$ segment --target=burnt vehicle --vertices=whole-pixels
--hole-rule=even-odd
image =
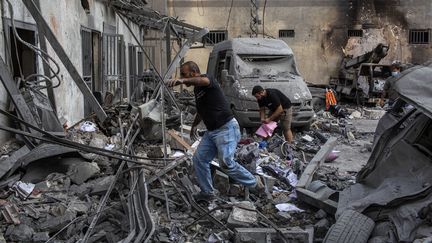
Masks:
[[[401,76],[393,80],[394,87],[400,96],[393,108],[385,114],[378,124],[377,133],[372,152],[367,164],[357,175],[357,183],[347,188],[340,193],[336,216],[338,220],[329,231],[324,242],[412,242],[416,239],[423,239],[432,236],[432,77],[432,62],[426,64],[415,66],[401,73]]]
[[[210,55],[208,65],[207,74],[216,78],[220,84],[223,91],[229,102],[235,116],[241,127],[256,127],[260,125],[259,108],[256,99],[251,93],[252,89],[255,85],[260,85],[265,88],[273,88],[278,89],[282,92],[292,101],[293,113],[292,127],[299,127],[308,128],[313,120],[314,114],[311,105],[312,96],[307,86],[297,68],[293,52],[286,43],[281,40],[256,38],[234,38],[215,45]]]
[[[383,91],[385,80],[391,76],[390,65],[378,64],[382,59],[387,56],[389,46],[382,44],[378,44],[373,50],[362,55],[354,57],[350,56],[345,56],[339,70],[339,76],[330,78],[330,84],[337,93],[338,99],[343,98],[349,99],[354,101],[359,105],[366,103],[377,103]]]

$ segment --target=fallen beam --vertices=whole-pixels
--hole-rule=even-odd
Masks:
[[[1,178],[13,168],[17,163],[19,159],[25,157],[30,151],[28,147],[27,146],[23,146],[18,150],[14,152],[7,158],[0,163],[0,178]]]
[[[296,186],[296,188],[307,188],[307,187],[311,182],[313,178],[313,176],[316,170],[317,170],[321,163],[323,163],[335,145],[337,140],[335,137],[331,137],[321,148],[318,152],[312,159],[307,166],[301,176]]]
[[[88,102],[93,111],[95,112],[100,121],[104,121],[107,117],[105,112],[96,99],[76,68],[71,61],[60,43],[57,39],[35,4],[32,0],[22,0],[24,4],[38,25],[38,31],[47,39],[66,69]]]
[[[322,147],[309,163],[302,174],[296,186],[296,190],[298,197],[298,199],[323,210],[330,214],[335,214],[337,207],[337,202],[334,201],[328,198],[328,194],[321,194],[308,190],[309,186],[313,179],[314,174],[319,167],[325,160],[335,145],[337,140],[335,137],[331,137]]]
[[[330,199],[323,199],[316,193],[303,188],[297,188],[296,191],[298,199],[304,202],[317,208],[323,209],[326,212],[332,215],[336,214],[338,203]]]

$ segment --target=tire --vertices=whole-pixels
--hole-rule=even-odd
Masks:
[[[370,235],[375,225],[374,221],[368,217],[362,214],[352,210],[346,210],[339,218],[334,225],[330,228],[325,237],[323,243],[367,243]]]

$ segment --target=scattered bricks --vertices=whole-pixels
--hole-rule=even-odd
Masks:
[[[252,202],[247,201],[243,201],[234,206],[232,211],[227,221],[228,227],[248,227],[253,224],[257,223],[257,212],[255,211],[255,207],[252,203]]]
[[[5,219],[7,223],[12,224],[12,223],[16,225],[20,224],[21,223],[19,219],[19,210],[15,204],[6,204],[3,209],[1,209],[2,214]]]
[[[229,193],[230,191],[229,177],[224,173],[218,170],[217,169],[213,179],[213,180],[215,188],[222,194],[225,195]],[[231,194],[230,192],[230,195],[234,195],[236,194]]]
[[[34,230],[30,227],[25,224],[21,224],[19,225],[14,227],[10,235],[9,234],[9,238],[11,241],[24,242],[30,242],[34,233]]]
[[[48,232],[38,232],[33,234],[33,242],[44,242],[48,241],[50,237]]]

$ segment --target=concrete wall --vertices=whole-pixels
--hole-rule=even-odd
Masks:
[[[407,1],[385,0],[367,0],[375,5],[376,26],[364,30],[364,36],[347,38],[347,30],[355,27],[361,7],[358,2],[366,0],[329,0],[325,1],[319,0],[267,0],[265,14],[263,19],[264,0],[260,0],[259,16],[263,22],[259,27],[259,37],[262,37],[263,25],[265,36],[278,38],[278,30],[283,29],[295,29],[295,38],[283,38],[294,51],[300,71],[307,81],[313,83],[328,83],[330,77],[337,75],[339,65],[344,55],[360,55],[373,49],[378,43],[383,42],[390,45],[390,53],[381,63],[390,63],[394,60],[405,62],[421,63],[432,57],[431,45],[408,45],[408,29],[432,28],[432,1],[426,0],[411,0]],[[168,0],[168,14],[177,17],[197,26],[207,27],[211,30],[223,30],[227,29],[229,38],[238,37],[249,37],[251,31],[249,27],[251,5],[249,0],[233,0],[233,6],[229,20],[228,19],[231,1],[209,0]],[[211,47],[207,47],[203,49],[196,49],[189,52],[187,58],[198,62],[202,70],[206,70],[207,60]]]
[[[81,1],[61,0],[40,0],[41,12],[65,50],[68,56],[79,72],[82,74],[81,28],[85,27],[103,34],[103,24],[105,23],[116,27],[116,32],[123,35],[126,47],[130,44],[137,45],[129,31],[113,10],[108,7],[103,1],[93,0],[89,0],[90,12],[86,12],[81,5]],[[54,90],[57,109],[58,117],[64,117],[70,126],[84,117],[84,103],[82,94],[48,43],[48,52],[60,65],[61,70],[59,74],[62,80],[61,85]],[[12,1],[15,20],[26,23],[36,24],[30,14],[20,1]],[[6,108],[8,104],[8,99],[4,88],[0,86],[0,105],[2,109]],[[132,22],[128,22],[137,37],[142,41],[144,35],[138,26]],[[4,60],[8,60],[5,51],[7,50],[4,38],[0,38],[0,54]],[[2,17],[10,18],[10,14],[5,0],[1,0],[3,8]],[[0,144],[9,138],[7,133],[0,132]],[[126,48],[126,75],[128,78],[128,53]],[[43,73],[42,68],[42,64],[39,59],[38,66],[39,72]],[[147,33],[152,36],[157,36],[154,31],[149,30]],[[6,120],[0,117],[0,124],[7,124]],[[1,25],[2,35],[4,32],[3,25]]]

